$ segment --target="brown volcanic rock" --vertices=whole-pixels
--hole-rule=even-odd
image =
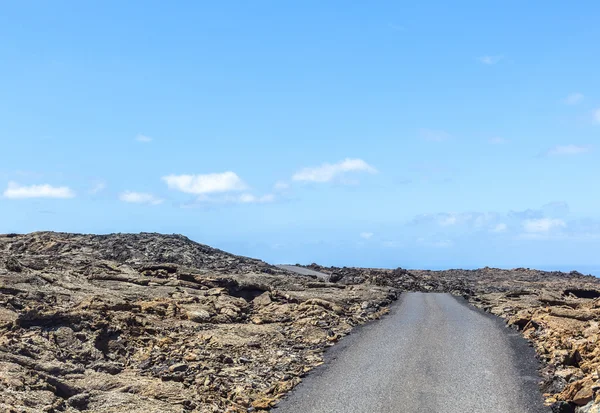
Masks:
[[[314,285],[312,278],[293,275],[261,261],[237,256],[193,242],[183,236],[151,234],[118,234],[99,236],[43,232],[24,235],[0,235],[0,411],[15,412],[242,412],[269,407],[301,380],[304,374],[322,361],[322,353],[355,325],[380,316],[395,297],[393,288],[361,285],[343,288],[329,283]]]
[[[7,270],[15,271],[16,266],[41,270],[48,265],[55,266],[59,264],[82,267],[96,263],[91,261],[104,260],[114,263],[125,265],[160,276],[175,272],[179,266],[207,270],[229,274],[259,273],[282,274],[286,272],[259,260],[235,255],[192,241],[181,235],[165,235],[153,233],[97,235],[89,235],[47,232],[40,232],[24,236],[14,235],[6,235],[0,248],[10,254],[5,259]],[[9,262],[14,263],[9,268]],[[110,267],[104,267],[110,271]]]
[[[322,362],[322,353],[356,325],[381,316],[399,291],[446,291],[468,298],[473,304],[505,319],[532,341],[544,365],[546,401],[566,410],[598,411],[598,374],[600,367],[600,283],[596,278],[576,273],[545,272],[527,269],[501,270],[495,269],[432,271],[321,267],[313,264],[310,268],[330,274],[337,283],[321,282],[274,267],[259,260],[232,255],[176,235],[144,234],[81,235],[44,232],[25,235],[0,235],[0,410],[10,412],[241,412],[270,409],[282,395],[298,384],[307,372]]]

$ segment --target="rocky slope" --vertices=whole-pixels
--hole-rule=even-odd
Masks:
[[[257,260],[240,257],[190,241],[183,236],[151,234],[116,234],[101,236],[42,232],[24,235],[0,235],[0,412],[247,412],[269,409],[311,369],[322,362],[322,353],[355,326],[383,315],[398,293],[408,290],[449,292],[469,299],[473,304],[504,318],[531,340],[544,364],[544,391],[555,412],[599,412],[595,394],[599,391],[600,283],[596,278],[576,273],[544,272],[526,269],[502,270],[494,269],[437,271],[310,267],[331,275],[329,283],[294,274]]]

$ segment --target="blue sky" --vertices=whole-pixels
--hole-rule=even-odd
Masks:
[[[407,2],[277,1],[199,2],[34,1],[4,3],[0,19],[0,145],[0,232],[47,230],[102,233],[152,231],[184,234],[197,241],[274,262],[316,262],[331,265],[428,267],[529,266],[552,268],[600,268],[600,210],[598,142],[600,138],[599,26],[600,2],[519,2],[439,1]]]

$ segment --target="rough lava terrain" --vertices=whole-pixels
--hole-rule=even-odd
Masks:
[[[475,270],[453,270],[439,271],[417,270],[397,270],[324,267],[313,264],[307,267],[328,274],[331,279],[343,284],[373,283],[396,287],[400,292],[406,287],[414,291],[447,292],[465,297],[472,304],[506,320],[508,326],[520,330],[525,338],[533,344],[541,362],[542,390],[547,403],[555,413],[600,413],[600,279],[574,271],[569,273],[542,271],[525,268],[506,270],[487,267]]]
[[[297,276],[257,260],[236,256],[191,241],[183,236],[151,234],[101,236],[43,232],[26,235],[0,235],[0,411],[7,412],[244,412],[269,408],[313,367],[321,363],[323,350],[349,332],[354,326],[379,317],[397,294],[392,288],[367,285],[348,286],[319,282],[309,277]]]
[[[395,269],[329,268],[313,265],[307,267],[330,275],[328,282],[286,271],[258,260],[232,255],[177,235],[143,234],[88,235],[42,232],[23,235],[0,235],[0,410],[10,412],[250,412],[270,409],[312,369],[322,363],[324,350],[350,332],[353,327],[386,314],[391,303],[404,291],[447,292],[467,298],[471,303],[505,319],[531,341],[542,361],[543,391],[554,412],[600,413],[600,351],[597,345],[600,334],[600,282],[594,277],[575,273],[545,272],[526,269],[502,270],[496,269],[433,271]]]

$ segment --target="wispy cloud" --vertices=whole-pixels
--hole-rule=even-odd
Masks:
[[[320,183],[329,182],[346,174],[352,172],[365,172],[373,174],[377,172],[376,169],[361,159],[354,159],[349,158],[334,164],[325,163],[317,167],[311,167],[305,168],[299,171],[292,176],[292,181],[311,182],[315,182]]]
[[[124,202],[131,203],[146,204],[155,205],[162,204],[163,200],[149,193],[145,193],[129,191],[125,191],[119,195],[119,199]]]
[[[576,92],[577,93],[572,93],[567,96],[564,100],[564,103],[568,105],[575,105],[583,101],[584,99],[584,95],[580,93]]]
[[[505,139],[501,137],[493,137],[495,138],[490,138],[488,141],[489,144],[496,145],[500,145],[508,143],[508,140]]]
[[[374,235],[374,233],[370,232],[362,232],[360,235],[360,237],[367,240],[371,239]]]
[[[102,191],[106,188],[106,183],[103,181],[97,181],[92,185],[88,191],[88,193],[92,194],[93,195],[97,194]]]
[[[441,217],[440,216],[439,225],[444,226],[450,226],[455,225],[458,221],[459,220],[457,215],[453,214],[448,214],[448,215]]]
[[[414,236],[413,241],[426,246],[443,246],[447,240],[450,244],[464,240],[481,242],[488,240],[498,242],[503,239],[542,240],[571,240],[600,239],[600,221],[596,218],[584,218],[573,216],[569,211],[569,207],[564,201],[550,203],[536,209],[529,209],[521,211],[509,211],[504,213],[494,212],[450,212],[418,215],[404,225],[401,229],[395,228],[394,234],[404,234],[405,238]]]
[[[282,181],[277,181],[274,186],[274,190],[279,191],[283,191],[287,189],[289,189],[290,185],[288,182]]]
[[[516,238],[532,240],[583,240],[600,239],[600,221],[590,218],[577,219],[568,221],[557,219],[552,219],[546,218],[536,223],[529,223],[529,231],[525,230],[520,234]]]
[[[269,194],[261,196],[256,196],[252,194],[243,194],[241,195],[237,198],[239,203],[245,203],[243,204],[254,203],[269,203],[274,201],[275,200],[275,196],[273,194]]]
[[[422,139],[433,142],[440,142],[448,140],[452,137],[448,132],[442,130],[438,130],[422,128],[423,129],[419,129],[419,133]]]
[[[496,213],[470,212],[443,212],[445,213],[423,214],[415,216],[409,223],[412,226],[425,228],[426,227],[432,228],[436,230],[440,229],[451,230],[460,226],[475,229],[482,229],[498,218]]]
[[[572,155],[577,155],[589,152],[592,149],[588,146],[582,146],[570,144],[571,145],[558,145],[551,148],[545,154],[551,156]]]
[[[490,65],[494,65],[500,62],[504,57],[505,56],[499,55],[493,55],[495,56],[490,55],[486,55],[478,58],[479,62],[483,64]]]
[[[600,124],[600,108],[598,108],[593,111],[593,118],[594,122]]]
[[[65,186],[55,187],[48,184],[39,185],[23,186],[11,181],[8,185],[7,189],[4,191],[3,196],[10,199],[39,198],[61,198],[63,199],[76,197],[74,191]]]
[[[276,200],[276,196],[273,194],[268,194],[259,196],[249,193],[238,194],[240,195],[227,194],[213,195],[203,194],[198,196],[194,202],[184,205],[184,207],[190,208],[210,204],[262,204],[271,203]]]
[[[228,172],[196,175],[170,175],[162,177],[162,180],[167,183],[168,187],[172,189],[187,193],[199,195],[214,193],[220,193],[234,191],[243,191],[248,187],[235,172],[227,171]]]
[[[491,232],[496,233],[501,233],[506,232],[508,228],[507,224],[503,223],[497,223],[491,230]]]
[[[153,139],[150,137],[142,134],[138,134],[135,139],[137,141],[141,143],[148,143],[152,141]]]
[[[554,229],[560,228],[564,228],[568,225],[564,221],[560,219],[550,218],[541,218],[539,219],[535,219],[525,220],[523,223],[523,228],[525,232],[530,233],[547,233]]]

